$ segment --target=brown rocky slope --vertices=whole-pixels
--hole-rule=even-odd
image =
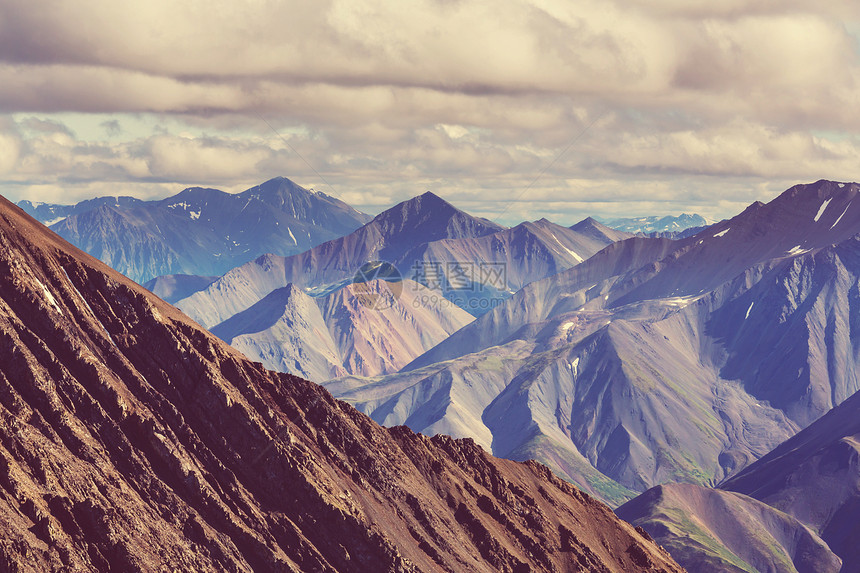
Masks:
[[[666,553],[603,506],[550,474],[544,466],[494,459],[470,441],[423,437],[401,427],[386,430],[308,381],[262,369],[199,328],[175,309],[54,235],[0,198],[0,528],[0,570],[9,571],[590,571],[682,571]]]

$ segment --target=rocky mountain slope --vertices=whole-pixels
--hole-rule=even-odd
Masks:
[[[614,244],[574,268],[526,286],[504,304],[470,324],[396,374],[373,380],[337,379],[326,387],[381,422],[431,433],[437,428],[447,428],[457,436],[473,436],[497,455],[519,459],[536,458],[603,498],[617,503],[622,490],[582,469],[582,461],[628,490],[642,491],[669,480],[713,485],[757,459],[860,389],[857,373],[857,285],[860,281],[860,185],[822,181],[792,188],[767,205],[755,204],[740,214],[685,240],[634,238]],[[476,363],[484,364],[478,377],[470,373]]]
[[[683,565],[690,571],[703,572],[743,571],[753,573],[762,571],[789,572],[857,571],[860,566],[860,554],[856,542],[860,533],[860,393],[856,393],[837,407],[714,490],[691,485],[670,484],[652,489],[616,510],[618,515],[636,525],[643,527]]]
[[[420,436],[403,427],[386,430],[308,381],[271,372],[249,361],[142,288],[60,239],[0,198],[0,465],[0,519],[5,533],[0,540],[0,566],[7,571],[83,570],[282,571],[682,571],[662,550],[604,507],[534,463],[523,464],[491,458],[472,442]]]
[[[286,178],[276,178],[235,195],[213,189],[189,188],[174,196],[160,201],[142,201],[126,197],[104,197],[86,201],[71,206],[20,204],[66,239],[136,281],[143,282],[167,274],[217,275],[266,253],[295,254],[334,238],[350,233],[368,221],[370,217],[325,194],[307,191]]]
[[[395,372],[473,320],[472,316],[448,301],[437,291],[432,291],[411,280],[392,282],[377,280],[349,285],[324,297],[313,298],[292,284],[274,291],[250,308],[237,314],[213,328],[213,333],[253,360],[262,362],[269,369],[290,373],[318,382],[345,375],[372,376]]]
[[[843,562],[813,530],[793,517],[757,500],[741,494],[689,484],[665,484],[651,489],[616,510],[617,515],[635,525],[643,527],[656,541],[669,550],[673,557],[689,571],[696,573],[840,573]]]
[[[816,530],[835,553],[843,559],[845,572],[860,570],[860,548],[856,542],[860,537],[860,393],[856,393],[824,416],[722,485],[722,489],[746,494],[791,515]]]

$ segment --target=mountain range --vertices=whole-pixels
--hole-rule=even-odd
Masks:
[[[472,441],[423,437],[403,427],[385,429],[309,381],[268,371],[248,360],[146,290],[58,237],[0,198],[0,458],[0,516],[4,531],[0,545],[0,563],[6,571],[84,570],[89,571],[524,571],[679,572],[683,570],[643,532],[619,520],[607,507],[585,495],[534,462],[518,463],[490,457]]]
[[[202,325],[210,328],[249,308],[277,289],[293,283],[318,297],[336,290],[351,282],[363,264],[377,260],[392,264],[402,275],[434,290],[443,290],[443,295],[474,315],[478,315],[507,298],[524,284],[577,264],[614,240],[629,236],[607,228],[590,219],[568,229],[544,220],[519,225],[510,229],[467,214],[432,193],[428,192],[387,210],[351,234],[328,242],[291,257],[264,256],[230,271],[204,289],[176,302],[179,307]]]
[[[854,297],[860,276],[857,234],[860,230],[860,203],[854,203],[859,186],[822,181],[794,187],[767,205],[756,203],[737,216],[681,241],[637,237],[612,244],[581,264],[521,289],[512,298],[459,331],[397,373],[375,379],[344,378],[327,383],[326,387],[385,425],[405,424],[418,431],[471,437],[497,455],[518,459],[537,458],[587,490],[617,504],[633,493],[671,480],[713,485],[741,470],[858,390]]]
[[[401,273],[406,277],[415,263],[406,253],[432,241],[451,238],[473,238],[495,233],[505,228],[488,220],[477,218],[460,211],[434,194],[428,192],[409,201],[405,201],[382,213],[349,235],[326,242],[300,254],[287,257],[265,255],[229,271],[205,289],[177,302],[181,309],[203,326],[210,328],[249,308],[277,289],[292,284],[301,288],[313,289],[316,296],[340,289],[354,280],[356,273],[364,264],[378,260],[402,267]]]
[[[371,219],[338,199],[321,193],[308,191],[285,178],[276,178],[237,194],[229,194],[219,190],[195,187],[163,200],[143,201],[127,197],[103,197],[71,205],[34,204],[24,200],[18,205],[64,238],[132,279],[142,283],[163,275],[220,275],[237,266],[267,253],[294,254],[351,232]]]
[[[846,572],[858,570],[860,451],[858,356],[860,313],[860,185],[823,180],[793,187],[766,205],[757,201],[733,218],[701,228],[623,232],[589,219],[568,228],[543,219],[507,228],[463,212],[430,192],[397,205],[351,231],[292,256],[264,255],[220,275],[162,275],[147,283],[149,289],[177,305],[212,333],[264,367],[314,380],[398,436],[407,428],[433,438],[428,444],[460,444],[512,460],[538,460],[588,493],[618,507],[617,514],[653,537],[689,572]],[[481,555],[499,570],[527,566],[508,537],[498,540],[508,557]],[[47,309],[66,309],[52,282],[30,283]],[[656,562],[648,551],[620,570],[646,570]],[[11,261],[13,284],[28,286]],[[108,206],[99,199],[93,209],[68,215],[71,219]],[[600,570],[599,566],[581,561],[583,570]],[[102,326],[114,347],[116,333]],[[80,295],[91,314],[93,301]],[[118,295],[99,291],[105,301]],[[43,208],[42,216],[63,213]]]
[[[687,229],[711,226],[715,222],[697,214],[688,214],[684,213],[678,216],[655,216],[609,219],[602,222],[607,226],[625,232],[644,235],[666,233],[678,233]]]

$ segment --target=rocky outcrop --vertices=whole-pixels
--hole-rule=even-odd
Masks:
[[[543,465],[496,460],[470,440],[422,437],[403,427],[385,429],[312,383],[252,363],[139,286],[56,237],[6,201],[0,199],[0,523],[0,568],[6,571],[532,571],[681,572],[665,552],[602,505],[551,474]]]

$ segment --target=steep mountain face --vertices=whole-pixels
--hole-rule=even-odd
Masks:
[[[6,571],[86,570],[279,571],[683,571],[661,549],[604,507],[534,463],[523,464],[491,458],[470,441],[423,437],[403,428],[385,430],[312,383],[253,364],[145,290],[55,236],[8,203],[0,199],[0,464],[0,518],[6,533],[0,543],[0,563]]]
[[[683,214],[677,216],[655,216],[613,219],[605,222],[605,226],[621,231],[634,234],[669,233],[676,233],[692,227],[707,227],[715,222],[696,214]]]
[[[325,297],[312,298],[293,285],[277,289],[249,309],[241,312],[213,328],[211,332],[253,360],[257,360],[270,369],[293,374],[318,382],[345,375],[372,376],[395,372],[473,320],[472,316],[444,299],[440,294],[409,280],[391,283],[379,279],[367,282],[349,285]]]
[[[380,236],[385,238],[385,245],[378,251],[382,259],[389,261],[397,260],[405,252],[416,245],[444,239],[474,238],[492,234],[505,228],[484,218],[476,218],[461,211],[431,192],[427,192],[422,195],[401,203],[377,216],[373,222]]]
[[[295,254],[334,238],[350,233],[368,221],[370,217],[325,194],[309,192],[286,178],[276,178],[234,196],[214,189],[190,188],[164,200],[146,202],[129,198],[100,198],[69,206],[25,204],[30,211],[37,214],[61,236],[133,279],[143,283],[157,276],[176,274],[217,275],[266,253]],[[59,221],[53,215],[66,217]]]
[[[371,219],[369,215],[360,212],[338,199],[322,192],[308,191],[285,177],[278,177],[240,193],[236,196],[249,203],[260,202],[276,212],[287,213],[293,220],[305,223],[298,230],[310,235],[310,245],[314,246],[332,238],[348,234]],[[238,231],[245,230],[243,225]],[[296,241],[301,241],[296,234]],[[298,246],[305,250],[304,245]]]
[[[755,204],[739,215],[685,240],[635,238],[611,245],[575,268],[526,286],[503,305],[473,322],[393,376],[378,380],[329,384],[328,388],[380,422],[405,425],[430,433],[437,427],[469,429],[456,435],[478,438],[497,455],[519,459],[536,458],[608,501],[618,501],[619,489],[587,475],[576,460],[584,457],[592,467],[629,490],[642,491],[669,480],[713,485],[757,459],[860,389],[856,331],[860,277],[860,206],[858,185],[824,181],[792,188],[767,205]],[[484,364],[479,380],[469,379],[473,385],[486,381],[479,399],[462,400],[464,373],[478,361]],[[423,399],[447,406],[428,410]]]
[[[827,414],[722,485],[722,489],[746,494],[791,515],[815,529],[844,563],[844,571],[860,570],[860,548],[856,542],[860,535],[860,394],[855,394]]]
[[[187,270],[184,261],[200,260],[198,267],[204,273],[213,274],[222,255],[220,242],[214,233],[185,234],[186,219],[169,211],[144,207],[121,208],[105,205],[78,215],[74,215],[54,225],[52,229],[70,242],[135,280],[143,281],[158,275],[166,274],[165,269],[175,272]]]
[[[613,243],[629,238],[635,234],[614,229],[602,224],[590,216],[570,227],[570,229],[580,234],[591,238],[604,246]]]

